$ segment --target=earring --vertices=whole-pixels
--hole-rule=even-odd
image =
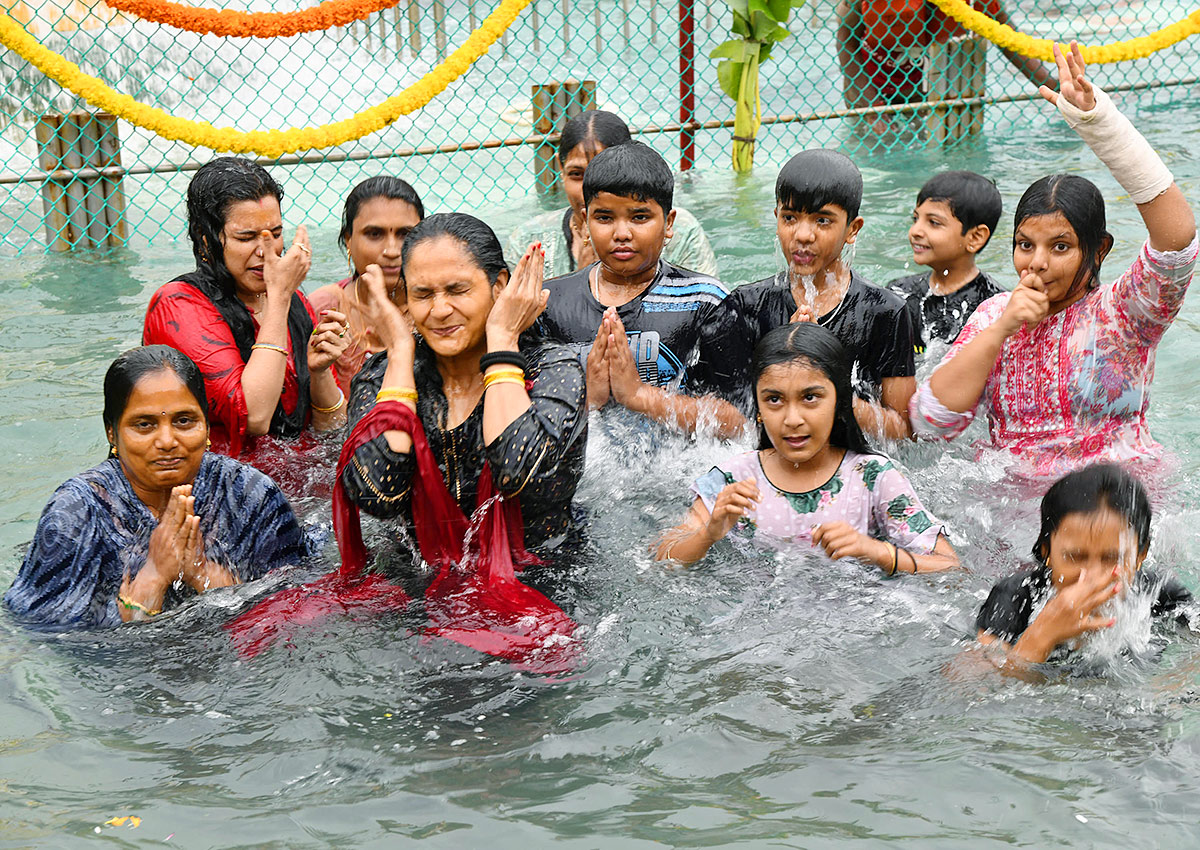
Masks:
[[[211,444],[211,439],[206,438],[206,450],[211,449],[212,443]]]
[[[760,425],[763,421],[761,415],[762,414],[758,414],[756,417],[756,422]]]
[[[115,444],[110,444],[110,448],[109,457],[115,458],[119,457],[117,449]]]
[[[347,252],[347,261],[349,269],[349,276],[352,281],[355,278],[357,274],[355,266],[352,258]]]

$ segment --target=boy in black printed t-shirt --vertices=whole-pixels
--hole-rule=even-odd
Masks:
[[[671,236],[673,220],[673,177],[665,161],[648,146],[632,142],[605,149],[593,159],[584,175],[585,226],[599,261],[571,274],[546,282],[550,295],[547,308],[538,321],[541,331],[549,337],[576,347],[586,365],[589,405],[594,409],[614,402],[659,421],[691,431],[705,421],[724,437],[740,432],[745,420],[734,406],[711,393],[722,383],[713,369],[714,359],[710,353],[714,311],[729,292],[717,279],[669,264],[661,259],[664,243]]]

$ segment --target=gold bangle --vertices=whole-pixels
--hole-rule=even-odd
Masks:
[[[151,617],[161,613],[161,608],[157,610],[151,610],[139,603],[123,595],[118,594],[118,603],[128,610],[135,610],[139,611],[145,615]]]
[[[508,367],[506,368],[498,368],[490,369],[484,373],[485,379],[494,376],[508,376],[524,378],[525,374],[524,370],[516,367]]]
[[[416,389],[399,387],[397,388],[383,388],[376,393],[376,402],[387,401],[406,401],[415,404],[419,398]]]
[[[517,369],[497,369],[486,373],[484,377],[484,388],[485,390],[492,385],[498,383],[518,383],[524,386],[525,382],[525,375],[523,370]]]
[[[326,414],[333,413],[342,407],[346,400],[343,392],[339,389],[339,398],[337,402],[334,406],[327,408],[318,407],[315,403],[311,403],[311,406],[314,411],[319,413]]]
[[[255,343],[251,346],[252,350],[268,350],[278,352],[286,357],[289,356],[288,350],[284,347],[268,343]]]
[[[525,382],[522,378],[503,376],[489,381],[485,381],[484,387],[485,391],[493,385],[502,384],[514,384],[525,388]]]

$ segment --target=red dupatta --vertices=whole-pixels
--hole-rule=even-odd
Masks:
[[[341,474],[359,448],[386,431],[399,430],[411,435],[416,466],[410,499],[418,547],[425,562],[437,571],[424,596],[429,622],[424,634],[444,638],[538,671],[557,672],[572,667],[578,647],[572,637],[577,624],[545,596],[516,580],[514,565],[529,566],[540,562],[525,550],[519,502],[497,494],[489,465],[484,465],[479,482],[476,515],[483,514],[478,529],[474,529],[447,489],[418,417],[409,407],[395,401],[377,403],[356,425],[344,444],[339,460],[333,502],[334,528],[342,561],[341,568],[307,585],[274,593],[227,624],[235,645],[242,655],[250,658],[270,645],[286,626],[314,623],[334,613],[373,613],[405,607],[411,601],[404,590],[377,573],[365,573],[367,559],[358,510],[346,493]]]

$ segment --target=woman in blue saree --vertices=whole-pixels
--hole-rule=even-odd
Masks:
[[[150,618],[196,594],[258,578],[276,567],[297,563],[314,552],[316,543],[303,530],[286,498],[270,478],[246,464],[206,450],[208,441],[207,404],[203,379],[194,362],[171,347],[156,345],[126,351],[111,365],[105,377],[103,419],[111,451],[109,459],[60,485],[44,510],[18,576],[3,598],[9,609],[22,620],[57,628],[103,627]]]

